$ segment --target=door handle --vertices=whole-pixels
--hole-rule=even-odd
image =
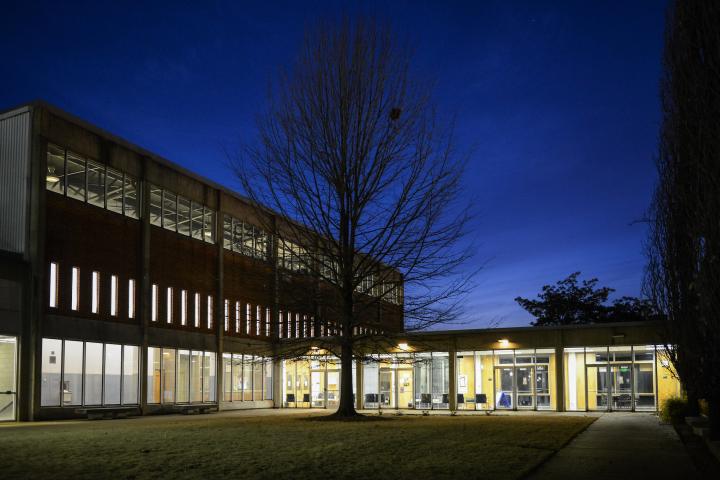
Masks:
[[[7,390],[9,391],[1,392],[0,393],[7,394],[15,394],[16,392],[11,391]]]

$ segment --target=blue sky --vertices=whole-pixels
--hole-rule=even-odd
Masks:
[[[254,115],[262,108],[268,84],[281,67],[291,64],[306,27],[322,16],[370,14],[389,21],[399,36],[408,39],[415,49],[414,69],[435,80],[438,111],[457,120],[457,147],[473,153],[465,178],[466,194],[478,214],[470,229],[479,246],[476,261],[485,263],[469,302],[473,326],[481,327],[498,319],[506,326],[526,324],[532,319],[512,301],[515,296],[534,296],[542,287],[578,270],[618,290],[615,295],[640,295],[645,227],[638,223],[648,205],[655,180],[654,158],[660,117],[658,94],[665,1],[476,1],[468,2],[266,2],[19,2],[4,5],[0,23],[4,35],[0,47],[4,66],[0,81],[0,110],[33,99],[43,99],[222,184],[238,188],[226,166],[224,148],[254,139]]]

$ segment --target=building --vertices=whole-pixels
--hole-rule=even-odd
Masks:
[[[302,271],[303,249],[292,240],[288,226],[270,212],[259,212],[243,197],[45,103],[31,103],[0,114],[0,420],[28,420],[79,416],[77,409],[126,406],[147,414],[205,405],[221,408],[332,407],[339,395],[339,362],[317,350],[298,360],[274,360],[278,351],[293,342],[331,335],[338,329],[322,304],[323,284]],[[598,410],[603,409],[655,410],[662,398],[679,393],[679,386],[654,346],[658,341],[657,326],[624,324],[558,329],[533,328],[437,332],[409,335],[403,333],[401,280],[398,274],[395,293],[370,314],[361,329],[391,333],[399,339],[397,349],[377,353],[377,362],[357,362],[353,384],[358,408]]]

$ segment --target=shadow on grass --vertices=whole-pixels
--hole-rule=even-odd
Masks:
[[[336,413],[328,415],[323,415],[311,416],[300,419],[301,421],[318,422],[372,422],[391,421],[391,418],[375,415],[366,415],[357,413],[349,416]]]

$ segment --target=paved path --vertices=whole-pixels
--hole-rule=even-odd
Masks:
[[[649,414],[616,412],[602,415],[586,430],[555,455],[529,478],[534,480],[549,479],[601,479],[606,480],[618,478],[634,479],[649,478],[654,480],[667,479],[679,480],[700,478],[677,434],[671,426],[659,424],[657,417]]]

